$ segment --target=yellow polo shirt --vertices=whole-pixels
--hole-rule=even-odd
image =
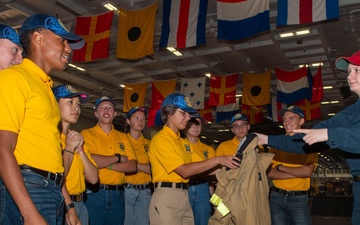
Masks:
[[[174,182],[179,183],[183,182],[187,183],[189,179],[186,179],[177,174],[174,170],[180,166],[187,163],[191,163],[191,152],[189,144],[186,140],[181,138],[179,133],[177,134],[167,126],[164,126],[162,130],[155,134],[150,143],[149,154],[152,172],[152,179],[153,183],[158,182]]]
[[[0,71],[0,103],[1,107],[0,114],[0,130],[10,131],[18,134],[17,142],[14,153],[19,165],[25,164],[30,166],[36,168],[54,173],[63,173],[62,151],[60,145],[60,133],[58,129],[58,125],[60,121],[60,114],[57,102],[51,89],[52,81],[48,75],[34,63],[28,59],[24,59],[22,64],[10,67],[10,68]]]
[[[106,156],[114,156],[114,154],[118,153],[122,155],[126,155],[128,158],[128,160],[137,160],[135,153],[125,133],[115,130],[113,126],[109,134],[105,133],[98,124],[93,127],[88,129],[83,130],[81,133],[83,135],[85,143],[88,147],[91,154],[96,154]],[[125,183],[125,175],[124,173],[108,169],[109,168],[99,168],[99,178],[101,184],[116,185],[120,185]]]
[[[207,160],[207,159],[215,157],[215,152],[214,148],[201,142],[202,141],[198,140],[197,143],[190,143],[190,147],[193,153],[192,156],[192,162],[197,162]]]
[[[273,159],[272,163],[273,169],[279,164],[290,167],[297,167],[309,164],[315,164],[314,171],[317,167],[318,159],[318,153],[304,154],[287,153],[273,148],[269,148],[269,153],[274,153],[275,155]],[[273,180],[274,187],[275,186],[284,190],[293,191],[307,191],[310,187],[310,178],[291,178],[293,179]]]
[[[68,191],[70,195],[76,195],[82,193],[86,190],[85,177],[85,169],[80,155],[75,151],[74,154],[70,169],[68,175],[66,176],[66,180],[65,184]],[[95,162],[92,158],[89,150],[86,144],[83,145],[84,152],[92,163],[96,166]],[[61,134],[61,141],[62,147],[64,150],[65,144],[66,136],[63,134]]]
[[[231,155],[235,155],[240,143],[236,138],[234,135],[234,138],[230,140],[222,142],[217,148],[216,151],[216,156],[222,156]]]
[[[148,153],[149,149],[149,145],[150,141],[143,136],[143,135],[137,140],[131,137],[131,136],[128,132],[127,136],[135,152],[138,162],[138,163],[147,164],[149,163],[149,157]],[[142,184],[151,182],[151,175],[140,171],[139,170],[136,174],[132,175],[127,175],[125,176],[126,180],[127,183],[136,184]]]

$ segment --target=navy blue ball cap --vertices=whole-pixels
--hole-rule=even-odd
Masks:
[[[294,113],[298,115],[302,118],[304,118],[304,113],[301,109],[297,107],[292,105],[292,106],[287,107],[289,108],[279,110],[278,115],[282,117],[284,116],[285,112],[289,111],[290,112]]]
[[[178,93],[172,93],[166,97],[162,103],[161,108],[162,108],[168,105],[173,105],[184,111],[190,113],[188,114],[198,113],[198,111],[192,108],[189,99],[183,95]]]
[[[81,37],[75,34],[68,31],[65,27],[61,20],[51,16],[44,14],[34,14],[26,19],[23,23],[20,29],[20,35],[24,32],[33,30],[37,28],[44,28],[49,30],[68,41],[69,46],[73,49],[80,49],[84,46],[85,42],[85,40]]]
[[[16,44],[22,47],[22,45],[20,41],[19,35],[18,35],[17,31],[10,27],[6,25],[0,24],[0,39],[7,39]]]
[[[149,115],[148,114],[148,109],[145,107],[133,107],[127,114],[127,119],[130,119],[131,115],[138,111],[144,112],[145,116]]]
[[[100,103],[105,102],[103,101],[108,101],[112,103],[114,106],[115,109],[115,101],[111,98],[107,96],[104,96],[100,97],[100,98],[96,100],[95,105],[95,111],[96,109]]]
[[[78,92],[77,90],[70,85],[60,85],[52,89],[56,98],[57,99],[64,98],[68,98],[79,97],[81,103],[85,103],[88,102],[89,98],[87,94]]]
[[[240,120],[244,121],[249,122],[249,121],[246,115],[239,113],[237,114],[236,114],[232,117],[230,121],[230,125],[232,125],[232,123],[238,120]]]

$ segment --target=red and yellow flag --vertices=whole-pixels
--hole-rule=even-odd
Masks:
[[[248,117],[250,124],[256,124],[261,123],[264,121],[263,106],[251,106],[243,104],[242,105],[242,113],[246,115]]]
[[[211,75],[210,80],[210,96],[209,105],[214,106],[220,106],[227,105],[232,103],[236,103],[236,86],[238,82],[239,73],[235,73],[235,74],[224,76],[217,76]]]
[[[305,120],[311,120],[318,119],[322,117],[321,110],[321,106],[320,108],[321,103],[320,101],[316,103],[312,103],[306,99],[303,99],[303,100],[296,102],[296,104],[299,108],[303,110],[305,115]]]
[[[139,107],[144,105],[145,98],[146,94],[146,90],[148,85],[148,83],[141,83],[139,84],[123,84],[125,85],[124,92],[124,103],[123,112],[127,112],[130,111],[131,108],[135,107]]]
[[[76,62],[88,62],[109,57],[109,49],[110,31],[113,15],[113,11],[99,15],[87,17],[76,17],[76,25],[75,34],[79,35],[85,39],[85,43],[84,47],[78,50],[74,50],[72,60]]]
[[[147,55],[153,54],[154,50],[153,49],[154,29],[158,2],[156,2],[144,9],[138,10],[129,10],[122,8],[119,9],[118,36],[117,48],[116,57],[126,59],[137,59],[143,57]]]

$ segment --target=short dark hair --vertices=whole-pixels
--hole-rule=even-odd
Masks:
[[[37,28],[35,29],[23,32],[20,36],[20,40],[23,45],[24,52],[26,55],[30,55],[31,54],[30,45],[32,36],[34,32],[40,32],[45,28]]]
[[[161,118],[164,124],[166,124],[168,119],[169,114],[170,115],[173,115],[178,107],[177,107],[173,105],[167,105],[163,107],[161,111]]]

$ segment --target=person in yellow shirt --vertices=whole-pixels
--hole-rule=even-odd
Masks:
[[[248,119],[244,114],[238,113],[231,118],[230,123],[231,130],[234,135],[233,139],[226,141],[223,142],[217,147],[216,152],[216,156],[229,155],[235,155],[239,147],[241,142],[246,135],[247,135],[250,128],[249,120]]]
[[[77,123],[81,113],[81,104],[87,102],[89,98],[85,93],[79,93],[70,85],[59,85],[53,89],[54,95],[58,101],[61,117],[61,140],[63,149],[74,149],[74,151],[66,151],[64,155],[64,167],[69,167],[69,171],[65,179],[65,185],[73,203],[71,206],[75,207],[77,215],[80,220],[82,225],[89,225],[88,213],[84,203],[83,193],[86,189],[85,179],[89,184],[96,184],[98,181],[98,171],[94,161],[91,157],[89,150],[85,144],[84,146],[82,136],[77,132],[70,129],[71,124]],[[69,148],[68,143],[68,139],[80,139],[79,145],[75,148]],[[65,156],[69,156],[68,161],[65,160]]]
[[[107,96],[103,96],[96,100],[95,105],[95,115],[99,122],[93,127],[88,129],[84,129],[81,133],[94,161],[98,167],[99,173],[99,181],[98,190],[92,191],[90,190],[86,191],[86,197],[85,204],[88,210],[90,224],[101,225],[124,225],[125,206],[124,191],[125,177],[125,173],[133,173],[137,171],[137,158],[127,135],[113,128],[113,121],[117,114],[115,107],[115,101]]]
[[[18,35],[16,31],[12,28],[6,25],[2,24],[0,24],[0,53],[1,51],[0,58],[0,70],[2,70],[7,68],[13,65],[16,65],[21,63],[23,58],[22,56],[23,48]]]
[[[318,153],[304,154],[289,153],[272,148],[268,151],[275,154],[270,170],[268,174],[268,178],[272,179],[273,186],[270,195],[270,206],[272,225],[289,224],[297,224],[312,225],[309,206],[308,191],[310,188],[310,179],[313,172],[316,168],[318,161]],[[283,117],[283,124],[287,135],[292,135],[294,134],[293,130],[301,128],[305,121],[303,111],[299,108],[294,106],[290,106],[286,109],[283,109],[278,112],[279,116]]]
[[[136,154],[137,160],[137,173],[133,174],[127,174],[125,177],[126,181],[125,190],[125,225],[149,225],[149,217],[148,210],[151,197],[151,171],[148,153],[150,141],[144,137],[142,133],[146,125],[148,109],[144,107],[134,107],[127,113],[126,126],[125,131]]]
[[[211,185],[215,181],[215,177],[212,181],[210,177],[204,177],[207,175],[203,175],[199,174],[201,175],[192,176],[188,182],[189,186],[188,192],[189,194],[189,199],[194,215],[194,221],[196,225],[207,225],[208,221],[211,216],[210,194],[210,188],[213,189],[214,187],[213,185],[209,186],[209,182]],[[201,142],[199,138],[200,134],[201,134],[203,122],[205,122],[203,118],[199,116],[193,116],[189,121],[187,125],[185,130],[186,138],[190,144],[190,148],[192,152],[192,162],[197,162],[205,160],[211,158],[215,157],[215,152],[214,148]]]
[[[237,168],[241,165],[234,160],[241,160],[233,156],[224,156],[211,158],[200,162],[192,162],[190,145],[188,141],[180,137],[179,131],[185,129],[191,115],[198,112],[192,108],[188,98],[181,94],[174,93],[167,96],[164,100],[161,107],[161,116],[162,120],[165,124],[162,129],[154,135],[150,143],[149,154],[150,162],[152,173],[152,181],[154,184],[154,192],[151,198],[149,209],[150,224],[153,225],[190,225],[194,224],[193,212],[189,201],[188,192],[188,185],[189,177],[208,171],[220,165],[226,166],[232,169]]]
[[[81,48],[84,44],[84,39],[72,33],[68,32],[59,19],[43,14],[34,14],[25,20],[20,29],[20,37],[26,56],[22,63],[0,71],[0,104],[2,108],[0,115],[0,162],[1,168],[0,179],[0,186],[5,186],[4,194],[0,195],[0,202],[7,207],[2,207],[2,224],[16,224],[57,225],[62,224],[64,215],[64,198],[67,205],[71,202],[70,198],[62,183],[64,169],[62,157],[62,150],[60,144],[60,134],[58,127],[61,118],[57,102],[52,91],[52,81],[49,75],[51,71],[64,70],[67,66],[72,49]],[[67,219],[74,224],[80,224],[74,209],[70,209],[66,215]]]

